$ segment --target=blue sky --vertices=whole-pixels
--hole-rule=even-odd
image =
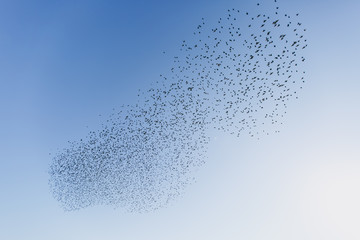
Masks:
[[[207,164],[197,173],[197,183],[190,186],[184,195],[164,209],[146,214],[127,213],[107,207],[95,207],[73,212],[64,212],[52,197],[48,185],[48,168],[51,161],[50,153],[66,146],[67,141],[82,138],[91,129],[97,129],[115,107],[136,102],[137,89],[145,89],[170,67],[170,59],[176,53],[183,39],[189,39],[201,18],[216,19],[229,8],[250,10],[256,5],[253,1],[22,1],[1,0],[0,5],[0,177],[0,239],[231,239],[359,239],[360,189],[360,147],[359,73],[358,66],[360,28],[360,3],[354,0],[336,1],[282,1],[280,7],[291,13],[300,12],[308,30],[307,71],[307,82],[297,101],[291,102],[280,133],[258,140],[243,135],[239,139],[221,133],[211,142]]]

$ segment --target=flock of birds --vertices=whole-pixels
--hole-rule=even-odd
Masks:
[[[121,111],[112,114],[100,131],[93,131],[84,139],[70,143],[70,146],[56,154],[50,166],[50,187],[54,196],[65,210],[74,210],[95,205],[110,205],[132,211],[142,212],[157,209],[166,205],[182,193],[187,185],[195,180],[193,172],[205,163],[210,128],[238,135],[244,132],[253,137],[259,137],[277,131],[282,118],[286,112],[287,102],[296,97],[304,82],[304,73],[302,69],[305,58],[300,55],[307,46],[307,41],[304,36],[306,30],[298,20],[298,15],[280,14],[279,7],[275,6],[274,11],[266,14],[252,14],[229,8],[224,16],[213,24],[207,24],[204,20],[197,26],[191,41],[183,41],[178,56],[173,57],[173,66],[166,75],[160,75],[160,80],[150,89],[138,93],[141,97],[136,105],[123,106]]]

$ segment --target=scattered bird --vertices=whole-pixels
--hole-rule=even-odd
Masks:
[[[234,9],[227,10],[225,16],[219,19],[213,27],[205,23],[205,18],[197,27],[192,39],[182,42],[177,56],[173,57],[173,65],[168,73],[160,75],[160,79],[151,88],[138,93],[141,97],[135,105],[122,106],[121,110],[113,113],[99,131],[92,131],[78,142],[70,142],[68,147],[53,155],[52,162],[49,170],[50,178],[49,184],[54,196],[65,210],[70,211],[96,205],[108,205],[125,208],[129,211],[144,212],[153,210],[163,207],[182,193],[187,185],[193,181],[194,172],[205,163],[208,143],[210,143],[209,130],[214,129],[238,136],[245,133],[258,138],[262,135],[279,132],[278,128],[287,110],[287,103],[296,97],[304,82],[303,56],[299,57],[307,46],[306,39],[298,32],[306,31],[299,22],[293,29],[288,14],[281,15],[278,5],[274,14],[261,14],[260,9],[256,15]],[[300,15],[296,14],[292,22]]]

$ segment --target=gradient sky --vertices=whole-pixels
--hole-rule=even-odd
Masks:
[[[211,142],[207,163],[197,174],[197,183],[190,186],[182,197],[165,208],[148,214],[127,213],[107,207],[94,207],[73,212],[64,212],[49,192],[47,171],[51,161],[50,153],[67,146],[67,141],[82,138],[91,129],[97,129],[113,108],[134,103],[138,89],[147,89],[158,76],[169,69],[172,57],[177,53],[182,40],[191,38],[191,34],[203,17],[211,20],[222,16],[228,8],[250,10],[256,6],[255,1],[226,0],[176,1],[36,1],[0,0],[0,239],[69,240],[74,239],[144,239],[155,240],[182,239],[311,240],[360,239],[360,94],[359,56],[360,52],[360,4],[359,0],[280,1],[284,12],[295,13],[299,11],[308,30],[307,69],[307,82],[297,101],[289,102],[289,110],[280,133],[257,140],[246,135],[236,138],[221,133]]]

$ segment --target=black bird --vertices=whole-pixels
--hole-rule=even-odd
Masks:
[[[123,207],[129,211],[145,212],[161,208],[181,194],[193,178],[193,172],[202,166],[206,160],[208,144],[211,140],[209,130],[213,129],[240,137],[244,134],[257,138],[278,132],[291,99],[296,99],[305,81],[302,62],[306,60],[302,55],[308,43],[304,36],[297,33],[304,30],[300,22],[292,29],[289,14],[282,14],[276,5],[276,13],[250,15],[234,8],[227,10],[214,26],[208,26],[203,17],[191,40],[182,42],[177,56],[172,58],[173,63],[167,74],[161,74],[150,89],[139,91],[138,101],[132,105],[124,105],[107,119],[100,130],[90,132],[78,141],[70,142],[68,147],[52,155],[52,162],[49,170],[51,191],[65,210],[74,210],[96,205],[107,205]]]

